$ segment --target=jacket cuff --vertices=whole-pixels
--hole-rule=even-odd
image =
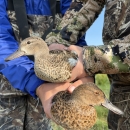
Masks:
[[[32,97],[37,98],[36,91],[36,90],[40,85],[44,83],[44,81],[39,79],[36,75],[32,75],[34,76],[31,76],[31,78],[27,84],[26,85],[26,89],[25,87],[26,90]]]

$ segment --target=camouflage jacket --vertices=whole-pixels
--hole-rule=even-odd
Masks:
[[[93,75],[97,73],[114,74],[121,73],[129,73],[130,71],[130,59],[129,61],[130,55],[130,22],[130,0],[77,0],[73,0],[73,3],[72,3],[70,8],[66,13],[63,19],[59,25],[58,24],[57,29],[48,35],[46,41],[49,44],[56,42],[67,45],[74,44],[76,43],[80,36],[81,37],[85,32],[85,31],[89,29],[89,28],[101,12],[105,5],[105,16],[103,32],[103,37],[104,45],[100,46],[92,46],[84,47],[83,50],[83,59],[85,70],[91,75]]]
[[[50,26],[51,25],[53,20],[52,16],[38,15],[27,14],[27,18],[29,27],[29,32],[30,36],[35,36],[42,37],[42,36],[45,32]],[[9,10],[7,12],[12,26],[15,36],[16,40],[19,42],[23,41],[22,40],[20,37],[19,33],[19,29],[17,25],[17,21],[15,11]],[[60,22],[62,17],[62,14],[58,14],[58,12],[55,16],[55,25],[59,23],[57,22]]]

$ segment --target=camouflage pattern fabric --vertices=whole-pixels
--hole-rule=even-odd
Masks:
[[[52,43],[56,43],[56,42],[61,44],[68,45],[72,44],[76,44],[80,37],[83,36],[86,31],[91,25],[103,8],[105,1],[106,0],[81,0],[83,1],[77,0],[73,0],[73,1],[69,9],[65,14],[61,22],[54,31],[49,34],[48,35],[46,39],[47,44],[50,45]]]
[[[45,32],[50,26],[52,24],[53,20],[52,16],[36,15],[27,15],[27,17],[29,28],[29,32],[30,36],[33,36],[42,37]],[[19,42],[23,41],[22,40],[19,35],[19,29],[17,25],[17,21],[15,11],[12,11],[8,10],[7,12],[12,26],[15,36],[16,40]],[[59,23],[60,23],[62,16],[61,14],[56,14],[55,19],[55,26]]]
[[[0,76],[0,130],[39,130],[52,130],[49,119],[46,118],[42,105],[39,99],[35,99],[25,93],[23,93],[18,90],[14,89],[4,76],[1,73]]]
[[[110,111],[109,110],[108,121],[108,125],[109,129],[114,130],[130,130],[130,75],[128,74],[116,74],[114,75],[108,75],[110,79],[111,84],[110,97],[111,102],[124,111],[125,115],[122,117],[119,116]]]
[[[84,47],[83,51],[83,55],[85,70],[91,75],[93,75],[97,73],[111,74],[126,73],[130,73],[130,64],[129,60],[130,56],[130,35],[127,36],[120,39],[115,39],[109,42],[109,45],[105,45],[97,46],[98,47],[92,46]]]
[[[61,22],[54,31],[50,33],[47,37],[46,41],[49,45],[54,42],[66,45],[75,44],[79,38],[79,37],[83,35],[85,31],[89,29],[100,13],[105,5],[105,13],[103,33],[103,41],[105,45],[99,46],[89,46],[83,48],[83,57],[84,67],[87,73],[93,76],[98,73],[103,73],[108,74],[111,82],[110,100],[116,105],[123,110],[124,110],[125,114],[123,118],[111,112],[109,114],[108,119],[109,129],[114,130],[130,130],[130,103],[129,99],[130,89],[130,74],[123,74],[126,73],[130,73],[130,0],[73,0],[70,9],[66,12],[65,16]],[[81,8],[79,10],[79,3]]]
[[[47,35],[46,40],[45,40],[48,45],[53,44],[51,43],[56,43],[56,42],[60,44],[65,44],[63,45],[70,46],[68,45],[72,44],[76,44],[78,40],[76,36],[77,36],[75,29],[70,31],[71,32],[67,31],[66,30],[67,27],[69,29],[70,26],[70,30],[72,25],[75,21],[72,20],[76,17],[74,16],[77,16],[79,14],[79,10],[82,8],[84,8],[85,3],[82,2],[78,0],[74,0],[71,5],[70,8],[66,12],[61,22],[59,22],[61,23],[57,25],[56,29],[52,30],[52,32]],[[71,43],[69,42],[70,38],[70,35],[72,35],[74,36],[71,36],[71,39],[72,41],[73,39],[73,43],[71,40],[71,42]],[[80,27],[79,23],[78,25],[76,22],[75,25],[77,24],[77,26],[79,25]],[[85,33],[85,29],[83,29],[84,31]],[[78,35],[81,36],[81,34]],[[77,28],[79,27],[76,27]]]

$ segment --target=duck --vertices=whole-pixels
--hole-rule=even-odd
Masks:
[[[63,91],[59,92],[54,96],[52,100],[52,104],[50,112],[51,112],[51,117],[54,122],[62,127],[67,130],[88,130],[91,128],[92,128],[96,121],[97,117],[97,113],[95,108],[93,107],[96,106],[103,106],[117,114],[121,116],[125,115],[124,114],[124,112],[111,103],[106,97],[102,90],[97,87],[98,86],[91,82],[88,82],[88,83],[80,85],[74,90],[72,94],[67,91]]]
[[[76,65],[78,61],[78,55],[75,51],[59,50],[55,50],[49,51],[49,49],[47,45],[43,39],[39,37],[28,37],[21,42],[17,51],[16,51],[5,59],[5,61],[9,61],[24,55],[28,56],[33,55],[34,57],[34,70],[37,77],[45,81],[57,83],[58,82],[69,82],[70,77],[71,79],[71,74],[72,70]]]

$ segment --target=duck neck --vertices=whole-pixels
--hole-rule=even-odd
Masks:
[[[73,94],[73,92],[70,100],[74,102],[76,104],[85,105],[89,105],[89,101],[85,98],[83,93],[79,94]]]
[[[49,47],[48,49],[47,45],[42,45],[42,44],[38,46],[35,48],[35,53],[34,57],[36,58],[37,57],[41,57],[41,58],[45,57],[49,55]]]
[[[76,97],[76,98],[72,96],[71,97],[69,101],[70,102],[71,102],[76,105],[76,104],[80,105],[78,104],[82,105],[83,104],[81,100],[78,100],[80,99]]]

